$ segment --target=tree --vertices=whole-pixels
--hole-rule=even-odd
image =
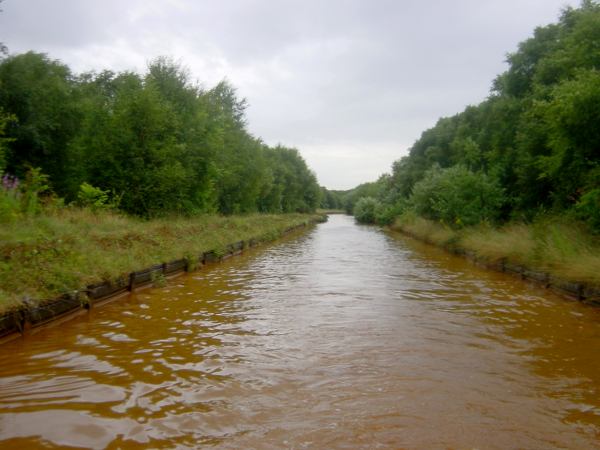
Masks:
[[[63,175],[68,168],[66,149],[70,140],[78,127],[79,121],[74,102],[70,71],[67,66],[50,59],[44,54],[29,52],[24,54],[5,58],[0,65],[0,107],[17,118],[6,127],[6,136],[13,140],[9,145],[7,160],[8,170],[23,177],[27,166],[40,167],[51,177],[53,186],[59,193],[64,194]]]
[[[353,214],[356,220],[360,223],[370,224],[375,223],[378,208],[381,206],[379,201],[372,197],[361,197],[356,203],[354,207]]]
[[[238,99],[234,88],[224,81],[206,92],[191,82],[187,71],[169,58],[158,58],[150,63],[144,75],[129,72],[115,73],[108,71],[87,73],[74,77],[66,66],[43,55],[30,52],[8,58],[0,63],[0,104],[10,115],[0,115],[0,134],[4,128],[8,137],[0,141],[0,170],[5,163],[11,172],[21,176],[29,166],[40,167],[56,191],[68,201],[81,201],[81,195],[108,193],[120,199],[120,208],[129,213],[146,217],[170,213],[188,214],[217,211],[225,213],[313,211],[320,201],[320,191],[314,175],[296,150],[282,147],[270,148],[247,131],[245,115],[246,101]]]
[[[548,153],[537,157],[536,162],[541,171],[540,178],[548,178],[553,186],[553,197],[558,206],[565,207],[571,206],[578,200],[579,196],[592,189],[600,188],[600,130],[597,125],[600,121],[600,73],[595,69],[579,71],[574,79],[565,81],[554,87],[550,101],[536,103],[535,109],[542,119],[546,129]]]
[[[422,214],[439,220],[443,210],[452,204],[449,198],[440,197],[443,169],[456,167],[456,183],[475,186],[486,177],[502,189],[504,198],[498,218],[504,220],[516,217],[530,219],[540,212],[552,209],[559,214],[575,208],[581,218],[594,206],[600,178],[600,133],[597,126],[600,120],[600,46],[600,6],[596,1],[584,0],[579,8],[565,8],[557,23],[535,29],[532,37],[519,44],[518,50],[508,56],[509,68],[494,81],[490,97],[478,105],[468,107],[459,114],[439,120],[433,128],[425,131],[409,150],[409,155],[394,162],[386,196],[378,198],[389,207],[402,203],[412,195]],[[453,192],[468,205],[469,201],[452,186],[447,186],[448,193]],[[350,204],[358,198],[354,193],[346,196]],[[434,166],[439,173],[434,177]]]
[[[458,165],[444,169],[435,167],[428,171],[425,177],[415,185],[410,200],[417,213],[429,219],[440,221],[454,227],[459,227],[473,225],[485,221],[494,221],[498,218],[504,198],[503,191],[496,181],[481,173],[474,173],[462,166]]]
[[[15,120],[14,116],[3,112],[0,108],[0,175],[3,174],[6,167],[7,147],[9,142],[11,142],[11,139],[5,137],[5,129],[9,123]]]

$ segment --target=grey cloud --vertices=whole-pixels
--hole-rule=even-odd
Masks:
[[[272,144],[281,143],[299,147],[323,183],[331,188],[349,188],[389,170],[393,161],[405,154],[412,142],[441,116],[453,114],[487,97],[492,79],[504,69],[505,53],[514,51],[518,42],[530,36],[535,26],[554,21],[565,4],[576,6],[579,0],[506,0],[502,1],[460,0],[401,1],[391,0],[229,0],[224,2],[181,0],[87,0],[5,0],[0,18],[0,38],[14,53],[31,49],[46,52],[78,70],[111,68],[143,70],[146,61],[163,53],[181,59],[198,79],[209,86],[226,76],[249,101],[248,115],[250,131]]]
[[[102,40],[111,39],[111,25],[116,23],[123,19],[123,15],[118,15],[110,8],[103,8],[101,2],[70,0],[47,1],[43,0],[5,0],[2,5],[3,12],[0,16],[3,30],[2,37],[10,47],[24,48],[38,48],[42,46],[49,49],[60,47],[81,47]]]

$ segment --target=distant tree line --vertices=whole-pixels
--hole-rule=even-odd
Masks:
[[[29,52],[24,54],[5,56],[0,60],[0,172],[23,179],[31,168],[40,168],[54,193],[69,202],[83,197],[108,195],[127,213],[148,217],[170,213],[190,214],[212,212],[231,214],[255,212],[309,212],[319,206],[321,191],[314,176],[296,149],[281,146],[271,147],[251,135],[246,128],[245,101],[238,98],[234,89],[225,81],[210,89],[204,89],[192,82],[186,70],[166,57],[151,61],[145,74],[104,71],[76,75],[64,64],[39,53]]]
[[[558,23],[537,28],[532,37],[519,44],[517,51],[508,55],[508,69],[495,79],[490,96],[477,106],[470,106],[455,116],[440,119],[434,127],[424,132],[411,148],[409,154],[393,163],[391,174],[382,176],[377,182],[361,186],[345,194],[348,208],[353,208],[362,197],[371,197],[376,203],[376,221],[385,222],[409,207],[424,217],[458,227],[483,222],[503,222],[509,220],[530,220],[541,213],[568,214],[585,221],[600,231],[600,6],[594,1],[584,0],[579,8],[564,8]]]

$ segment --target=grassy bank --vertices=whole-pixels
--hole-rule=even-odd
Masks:
[[[331,214],[346,214],[346,211],[342,209],[317,209],[317,213],[320,214],[326,215]]]
[[[600,286],[600,238],[589,233],[584,225],[563,219],[549,218],[532,224],[512,223],[499,228],[482,225],[457,230],[422,218],[409,212],[396,219],[391,228],[425,241],[448,249],[467,252],[476,258],[493,264],[502,261],[546,273],[553,277],[567,281],[595,286]]]
[[[38,301],[49,299],[68,291],[81,288],[93,283],[110,280],[151,265],[180,258],[197,256],[200,252],[224,249],[227,244],[247,239],[271,240],[277,237],[286,229],[307,222],[317,217],[303,214],[267,215],[252,215],[231,217],[207,216],[192,218],[174,218],[146,221],[106,212],[96,214],[83,209],[64,209],[53,215],[45,215],[16,221],[0,225],[0,312],[20,305],[25,301]]]

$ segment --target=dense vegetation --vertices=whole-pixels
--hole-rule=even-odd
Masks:
[[[203,251],[222,249],[225,244],[252,238],[270,240],[288,228],[315,218],[302,213],[314,211],[321,200],[321,188],[297,150],[281,146],[269,147],[246,131],[245,104],[226,81],[208,90],[191,82],[187,72],[169,59],[160,58],[150,63],[146,74],[104,72],[75,75],[66,65],[35,52],[9,56],[0,43],[0,311],[37,301],[42,301],[101,280],[110,280],[153,264],[184,257],[192,259]]]
[[[319,205],[321,189],[297,150],[281,146],[269,147],[246,131],[245,101],[237,98],[235,90],[225,81],[210,89],[204,89],[190,81],[189,74],[177,64],[163,57],[151,62],[145,74],[104,72],[76,75],[65,65],[42,54],[29,52],[24,54],[2,57],[0,64],[0,174],[6,174],[0,193],[0,220],[5,221],[24,211],[15,209],[15,197],[23,196],[23,183],[28,175],[41,182],[47,200],[53,195],[64,199],[66,203],[77,202],[112,205],[127,213],[147,217],[176,213],[191,214],[201,213],[300,212],[312,211]]]
[[[423,217],[456,229],[482,222],[496,224],[518,221],[530,222],[541,216],[554,215],[585,222],[590,229],[600,232],[600,5],[590,0],[584,0],[580,7],[564,9],[558,22],[536,29],[533,36],[520,44],[517,51],[508,55],[508,69],[495,79],[490,96],[477,106],[470,106],[455,116],[440,119],[434,127],[424,132],[411,148],[409,154],[395,162],[390,175],[384,175],[376,182],[363,185],[345,194],[345,202],[348,209],[366,205],[357,203],[361,197],[372,197],[377,203],[375,220],[385,224],[404,211],[410,210]]]

